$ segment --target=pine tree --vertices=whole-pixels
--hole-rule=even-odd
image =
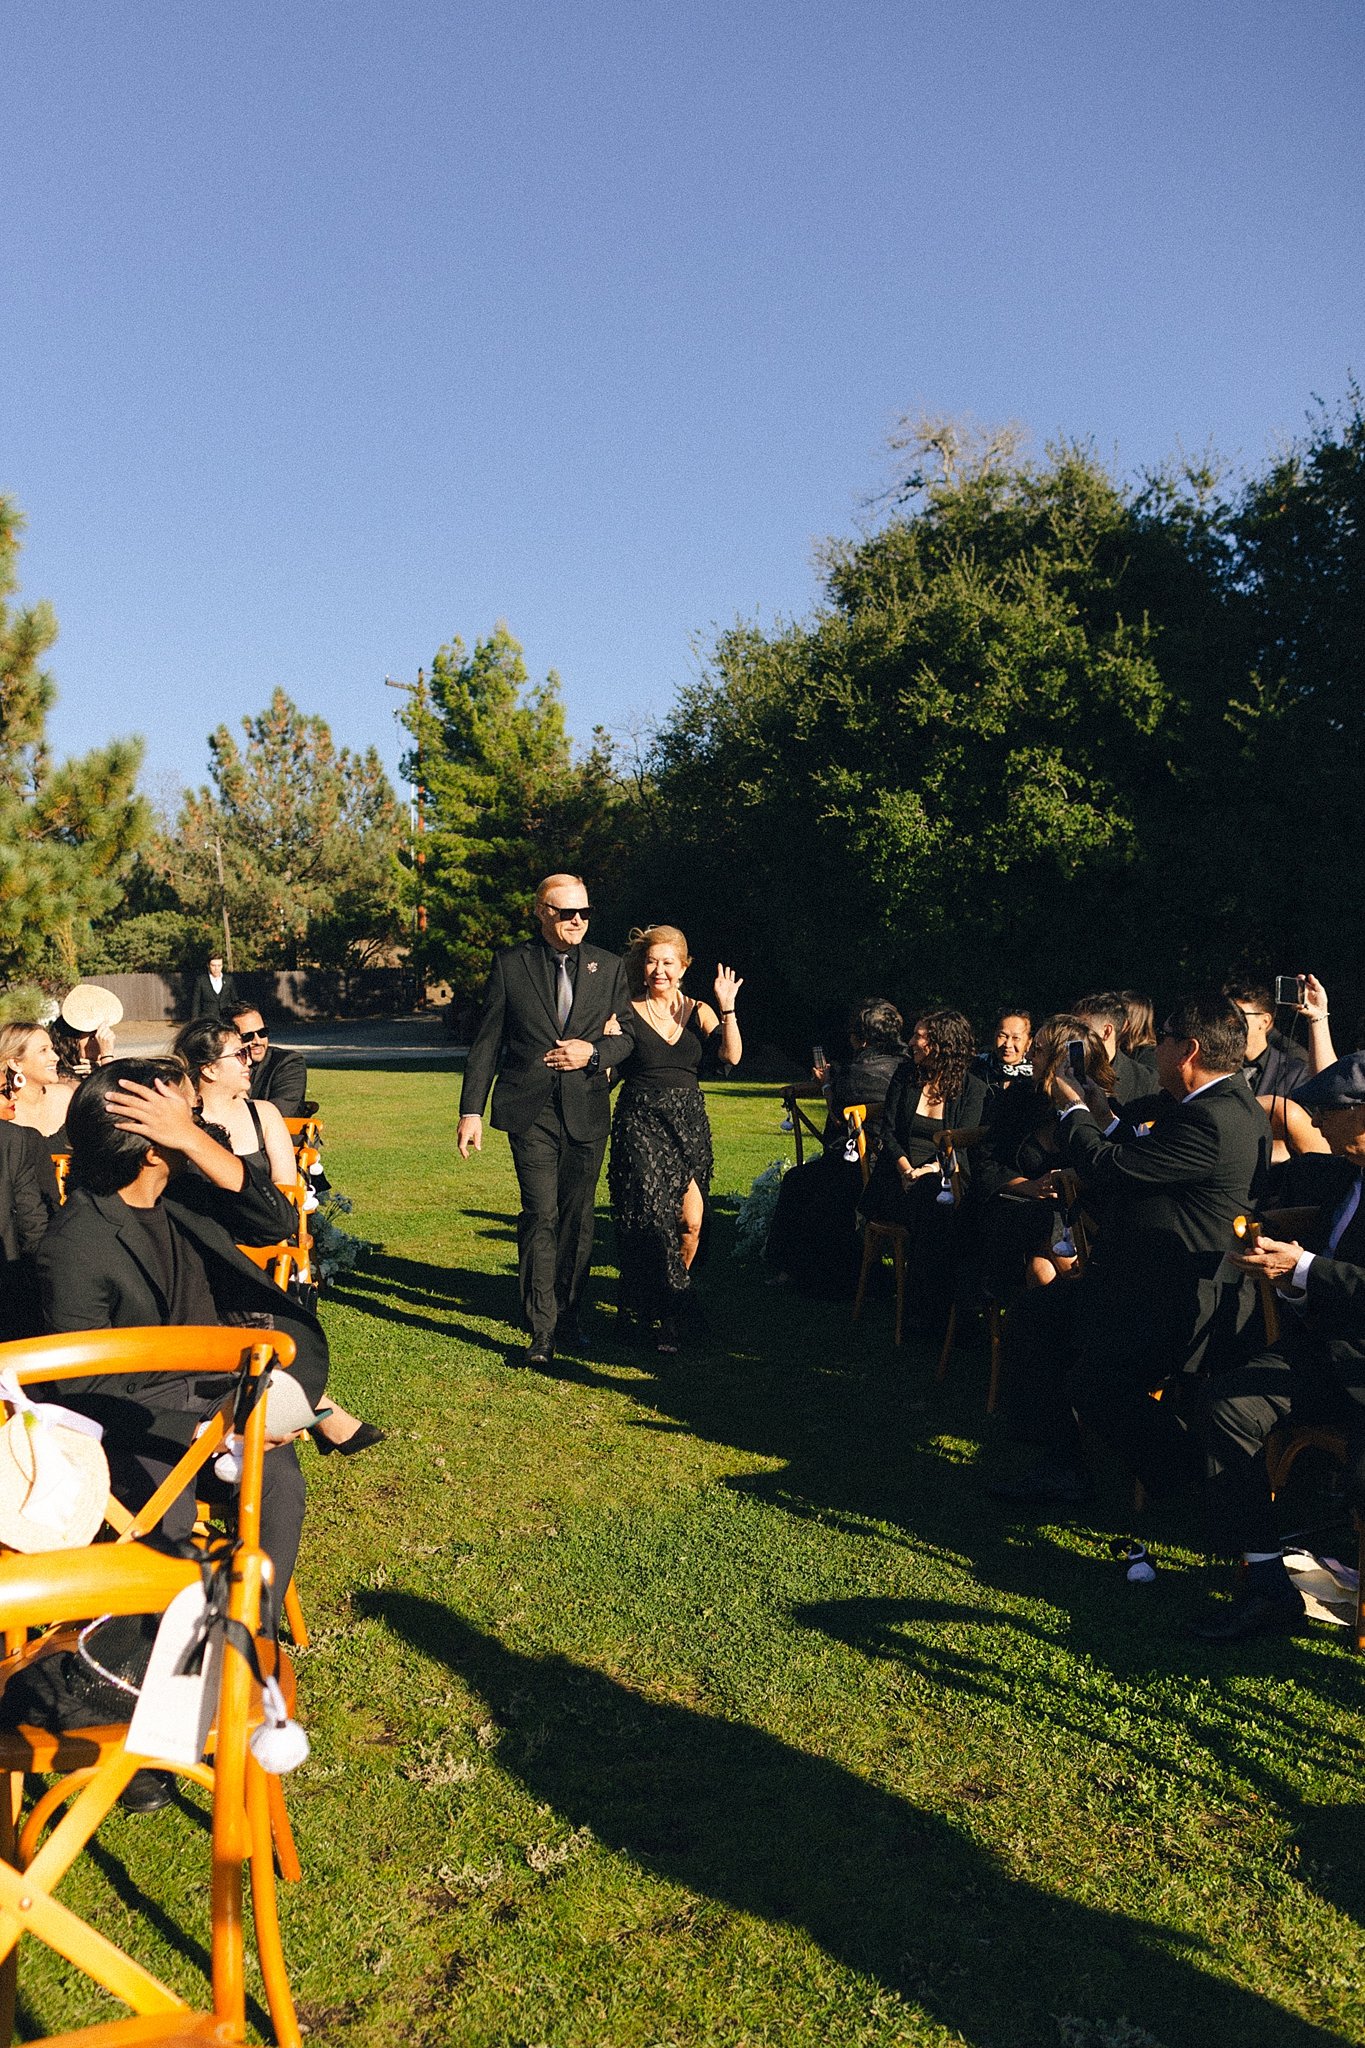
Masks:
[[[13,500],[0,496],[0,974],[76,979],[92,921],[113,909],[120,899],[122,881],[150,827],[150,813],[135,788],[143,748],[139,739],[117,740],[54,767],[46,743],[46,721],[55,699],[55,684],[41,662],[57,638],[57,620],[49,603],[13,609],[4,601],[18,590],[17,563],[24,520]]]

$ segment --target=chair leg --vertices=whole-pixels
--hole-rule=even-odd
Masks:
[[[0,1860],[16,1865],[17,1804],[22,1797],[23,1778],[21,1773],[6,1773],[0,1780]],[[18,1946],[16,1942],[0,1965],[0,2048],[10,2048],[14,2033],[17,1980]]]
[[[949,1309],[943,1342],[937,1364],[935,1378],[937,1383],[942,1383],[946,1377],[955,1342],[957,1322],[957,1310],[956,1303],[952,1303]]]
[[[250,1829],[252,1906],[258,1952],[270,2014],[279,2048],[302,2048],[302,2038],[287,1975],[279,1926],[273,1858],[271,1801],[266,1773],[252,1759],[247,1764],[246,1791]]]
[[[284,1619],[288,1622],[294,1646],[302,1651],[309,1646],[309,1634],[295,1580],[291,1577],[283,1602]]]
[[[895,1345],[901,1346],[903,1339],[905,1292],[905,1239],[898,1231],[893,1246],[896,1298],[895,1329]]]
[[[1354,1517],[1358,1535],[1357,1566],[1358,1583],[1354,1629],[1354,1648],[1357,1654],[1365,1654],[1365,1515],[1358,1513]]]
[[[859,1321],[862,1312],[869,1273],[874,1262],[875,1241],[870,1226],[865,1226],[864,1230],[862,1258],[858,1282],[852,1314],[852,1321]]]
[[[301,1882],[302,1870],[292,1832],[282,1783],[277,1776],[265,1773],[271,1830],[274,1840],[276,1860],[281,1878],[288,1883]]]
[[[990,1373],[986,1409],[987,1415],[994,1414],[997,1410],[1000,1390],[1003,1324],[1003,1311],[997,1303],[991,1303],[988,1310]]]

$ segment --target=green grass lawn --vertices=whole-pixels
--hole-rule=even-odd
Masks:
[[[344,2048],[455,2043],[475,2048],[972,2044],[985,2048],[1291,2048],[1365,2039],[1362,1667],[1327,1633],[1216,1651],[1183,1641],[1180,1625],[1208,1591],[1192,1522],[1146,1520],[1163,1566],[1155,1586],[1127,1588],[1105,1550],[1132,1523],[1131,1494],[1114,1474],[1094,1515],[1035,1528],[983,1498],[975,1464],[998,1457],[984,1413],[985,1355],[961,1353],[941,1390],[923,1346],[894,1351],[886,1298],[854,1330],[846,1307],[805,1303],[734,1264],[725,1202],[704,1278],[710,1348],[669,1362],[602,1344],[593,1364],[517,1369],[514,1179],[504,1139],[463,1168],[452,1151],[456,1088],[449,1074],[317,1074],[332,1176],[355,1201],[354,1227],[384,1246],[326,1304],[338,1397],[389,1429],[388,1443],[354,1461],[309,1459],[310,1507],[300,1583],[314,1639],[298,1670],[314,1755],[288,1786],[306,1879],[281,1902],[295,1989],[312,2038]],[[203,1850],[195,1807],[116,1822],[71,1891],[128,1936],[136,1882],[180,1912]],[[784,1146],[772,1092],[733,1084],[710,1091],[719,1194],[742,1189]],[[29,2025],[71,2024],[92,2009],[37,1957],[22,1977]],[[604,1228],[597,1291],[610,1293]]]

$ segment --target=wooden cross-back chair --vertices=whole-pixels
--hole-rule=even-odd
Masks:
[[[280,2048],[302,2048],[284,1961],[275,1896],[274,1852],[285,1878],[301,1876],[278,1779],[265,1774],[248,1749],[248,1735],[262,1715],[259,1685],[239,1648],[229,1641],[223,1652],[220,1695],[209,1746],[213,1761],[190,1765],[130,1754],[125,1723],[54,1732],[22,1725],[0,1733],[0,2038],[11,2039],[19,1939],[33,1934],[134,2010],[135,2017],[48,2038],[69,2048],[115,2048],[115,2044],[237,2044],[245,2040],[245,1971],[242,1931],[242,1868],[249,1860],[258,1953],[272,2021]],[[212,1795],[212,2011],[193,2012],[182,1998],[52,1895],[138,1769],[167,1768],[205,1786]],[[201,1576],[199,1560],[168,1557],[136,1541],[146,1509],[111,1543],[35,1556],[0,1556],[0,1628],[11,1650],[0,1665],[0,1685],[61,1643],[55,1629],[99,1615],[160,1613],[177,1591]],[[25,1364],[0,1357],[22,1380],[55,1382],[92,1373],[146,1372],[150,1361],[126,1340],[199,1338],[194,1370],[239,1369],[249,1381],[293,1357],[292,1340],[282,1333],[260,1332],[245,1346],[240,1331],[87,1332],[0,1349],[0,1353],[27,1352]],[[291,1707],[294,1687],[286,1659],[259,1635],[262,1597],[272,1569],[259,1544],[266,1418],[264,1401],[257,1398],[245,1423],[237,1532],[231,1556],[227,1612],[254,1640],[258,1664],[275,1674]],[[56,1775],[20,1826],[25,1777]],[[184,1372],[187,1356],[167,1344],[168,1371]],[[212,1425],[204,1437],[222,1442]]]
[[[1297,1460],[1306,1451],[1319,1451],[1338,1467],[1346,1464],[1348,1448],[1345,1431],[1326,1426],[1285,1421],[1272,1429],[1265,1445],[1267,1475],[1272,1497],[1283,1489]],[[1357,1587],[1355,1613],[1351,1633],[1352,1647],[1357,1654],[1365,1654],[1365,1515],[1353,1509],[1352,1520],[1357,1540]]]
[[[71,1154],[67,1151],[52,1151],[51,1158],[56,1182],[59,1201],[64,1204],[66,1199],[67,1185],[70,1170]]]
[[[825,1103],[823,1092],[811,1086],[792,1083],[784,1086],[780,1091],[780,1098],[791,1124],[796,1165],[799,1169],[804,1163],[806,1138],[814,1139],[817,1147],[822,1147],[824,1142],[824,1123],[817,1124],[802,1106],[803,1102],[819,1101],[823,1110]]]

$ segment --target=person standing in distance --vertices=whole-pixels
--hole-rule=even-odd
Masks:
[[[621,957],[585,943],[591,908],[582,878],[561,872],[542,880],[534,900],[538,935],[495,956],[464,1075],[457,1142],[461,1158],[482,1149],[483,1111],[493,1081],[492,1125],[508,1134],[522,1203],[517,1228],[523,1316],[530,1331],[529,1365],[548,1365],[555,1349],[580,1345],[579,1302],[591,1266],[596,1188],[610,1124],[609,1057],[592,1046],[630,999]],[[622,1036],[622,1055],[631,1048]]]

